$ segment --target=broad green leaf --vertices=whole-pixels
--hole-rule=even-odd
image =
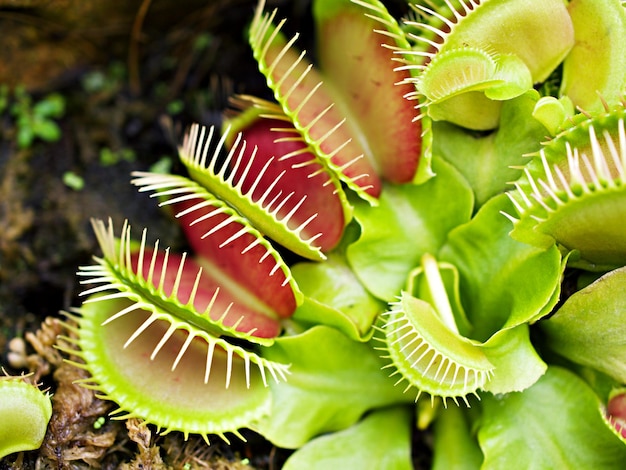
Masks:
[[[57,124],[53,121],[46,119],[35,119],[33,122],[33,133],[40,138],[45,141],[50,142],[56,141],[60,139],[61,135],[61,130]]]
[[[489,470],[509,469],[522,467],[527,470],[544,469],[577,469],[612,470],[625,467],[626,459],[626,447],[608,428],[603,421],[599,399],[581,379],[565,369],[552,366],[536,384],[527,390],[500,396],[484,395],[482,401],[483,413],[478,430],[478,439],[485,458],[482,469]]]
[[[511,222],[499,212],[510,210],[512,204],[504,194],[486,203],[472,220],[450,232],[447,243],[440,252],[440,260],[449,262],[458,268],[460,275],[461,299],[468,319],[474,327],[472,338],[484,341],[500,329],[509,328],[534,320],[556,301],[555,290],[560,289],[561,267],[561,257],[556,246],[543,250],[513,240],[508,234],[512,227]]]
[[[371,326],[378,314],[385,310],[385,304],[374,298],[361,284],[349,267],[344,256],[339,253],[334,252],[329,254],[326,262],[322,263],[303,262],[292,266],[291,273],[305,296],[305,302],[296,310],[293,319],[307,324],[322,324],[335,327],[352,339],[359,341],[368,340],[371,336]]]
[[[510,329],[501,330],[494,334],[488,341],[483,344],[483,352],[488,359],[495,367],[494,373],[489,381],[485,384],[484,389],[495,394],[521,391],[531,386],[545,373],[547,366],[539,356],[531,343],[529,335],[529,328],[527,324],[522,324]]]
[[[413,468],[411,460],[411,414],[406,407],[394,407],[377,410],[368,415],[360,422],[345,430],[316,438],[292,455],[284,465],[283,470],[318,470],[341,469],[377,470],[382,469],[409,470]]]
[[[346,249],[348,260],[357,276],[370,292],[382,300],[393,301],[405,284],[409,273],[419,262],[424,252],[436,253],[443,244],[447,233],[453,228],[469,220],[473,207],[473,199],[471,191],[464,179],[455,169],[443,160],[437,159],[432,162],[437,175],[422,185],[385,186],[377,207],[358,201],[355,207],[355,218],[361,227],[361,238]]]
[[[552,317],[540,323],[542,330],[546,334],[549,347],[570,360],[596,369],[621,382],[626,382],[626,309],[626,268],[620,268],[609,273],[587,287],[573,294]]]
[[[504,102],[499,126],[497,130],[485,136],[469,132],[453,125],[440,122],[433,125],[435,135],[433,153],[441,156],[459,170],[470,184],[474,192],[478,206],[483,205],[488,199],[497,194],[509,189],[509,182],[518,179],[522,173],[519,167],[524,165],[529,159],[524,154],[537,150],[546,133],[545,127],[531,116],[539,96],[533,91],[512,100]]]
[[[414,395],[404,394],[402,387],[394,387],[394,383],[381,368],[385,365],[371,345],[353,341],[335,329],[324,326],[316,326],[297,336],[278,338],[272,347],[264,350],[264,358],[273,361],[285,361],[291,365],[288,382],[275,387],[271,385],[273,406],[270,415],[254,428],[278,447],[295,448],[302,446],[312,438],[323,433],[344,429],[357,422],[364,412],[378,407],[413,401]]]

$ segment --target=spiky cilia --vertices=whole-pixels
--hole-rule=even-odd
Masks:
[[[80,309],[66,315],[79,326],[70,328],[77,333],[77,338],[67,339],[81,350],[75,353],[86,362],[80,365],[92,374],[84,383],[119,405],[123,417],[139,416],[167,431],[174,430],[204,435],[237,432],[238,428],[248,426],[268,411],[267,374],[278,380],[285,380],[290,366],[265,360],[255,351],[256,345],[270,345],[273,339],[256,336],[257,331],[246,316],[246,309],[237,306],[220,287],[212,289],[201,267],[187,257],[158,251],[158,243],[153,250],[146,249],[146,231],[138,247],[131,242],[129,225],[125,225],[119,240],[114,239],[112,224],[94,221],[94,229],[101,244],[103,258],[95,258],[96,264],[82,268],[78,274],[85,278],[82,284],[101,284],[83,292],[89,297]],[[157,388],[150,379],[155,373],[161,378]],[[229,338],[235,338],[247,346],[231,344]]]
[[[511,235],[518,240],[541,246],[557,243],[564,253],[576,251],[569,263],[594,270],[604,270],[624,265],[626,261],[626,240],[624,236],[623,221],[626,216],[625,192],[626,158],[626,136],[625,123],[626,111],[622,105],[590,117],[582,116],[578,123],[558,135],[541,149],[524,169],[524,176],[514,183],[516,189],[508,194],[516,207],[517,215],[507,214],[515,225]]]

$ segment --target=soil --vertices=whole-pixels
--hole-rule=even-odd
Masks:
[[[230,93],[237,92],[266,96],[267,91],[245,40],[245,27],[255,7],[256,0],[130,0],[122,2],[103,0],[0,0],[0,83],[7,91],[8,107],[0,108],[0,364],[10,376],[31,372],[30,380],[53,392],[54,413],[42,449],[0,458],[0,469],[161,468],[278,469],[290,452],[276,448],[253,433],[246,434],[247,442],[234,442],[230,447],[216,438],[209,447],[201,438],[191,437],[186,441],[177,433],[160,436],[137,420],[100,422],[113,406],[95,397],[93,392],[72,383],[86,373],[62,361],[61,353],[52,347],[59,334],[70,334],[61,322],[62,313],[80,305],[80,286],[75,275],[78,266],[88,264],[98,250],[90,225],[90,218],[112,219],[117,227],[127,218],[136,227],[149,227],[151,236],[179,249],[184,243],[176,225],[145,194],[139,194],[129,182],[133,170],[147,170],[158,162],[169,164],[176,173],[177,144],[186,127],[194,122],[217,125]],[[58,139],[48,142],[36,137],[28,146],[18,146],[20,123],[9,107],[16,101],[15,87],[23,87],[33,104],[47,99],[50,93],[60,93],[66,106],[62,116],[54,119],[61,131]],[[312,35],[308,0],[267,1],[291,19],[288,28]]]

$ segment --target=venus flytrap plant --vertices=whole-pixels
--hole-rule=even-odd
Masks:
[[[423,391],[437,397],[466,400],[466,394],[477,394],[481,389],[497,393],[506,393],[527,388],[545,371],[546,365],[538,356],[529,340],[527,322],[536,320],[550,311],[557,299],[561,270],[560,256],[556,248],[546,251],[535,249],[503,236],[509,230],[508,223],[500,217],[499,210],[506,201],[502,196],[491,201],[470,221],[454,229],[439,252],[441,264],[428,254],[422,256],[422,265],[410,274],[408,291],[385,317],[386,348],[400,378],[418,390],[418,398]],[[535,272],[537,277],[521,277],[520,272]],[[525,293],[534,291],[531,299]]]
[[[316,63],[296,49],[298,37],[283,36],[284,23],[260,1],[250,25],[249,44],[276,102],[238,95],[218,137],[216,130],[193,126],[179,150],[188,176],[135,172],[133,183],[171,209],[187,237],[193,254],[181,255],[132,241],[127,225],[117,240],[110,225],[94,224],[104,255],[80,273],[90,287],[84,307],[68,316],[76,322],[78,353],[93,376],[87,384],[118,403],[122,412],[141,417],[167,431],[222,435],[250,427],[277,446],[296,449],[286,468],[316,467],[320,452],[349,468],[393,454],[397,468],[408,468],[409,424],[417,411],[417,423],[434,426],[434,468],[449,468],[455,462],[446,449],[460,449],[468,455],[461,468],[509,468],[521,458],[552,469],[592,464],[609,469],[626,459],[626,448],[615,425],[621,417],[617,397],[624,384],[621,341],[601,341],[608,325],[620,332],[619,298],[608,294],[622,288],[623,242],[624,107],[610,103],[600,112],[574,114],[570,97],[545,97],[533,86],[547,79],[561,81],[558,66],[575,47],[574,38],[588,34],[561,0],[446,0],[414,8],[424,16],[398,23],[378,0],[314,0],[313,9],[317,38]],[[612,272],[559,304],[564,270],[574,267]],[[338,452],[334,441],[370,442],[376,426],[394,428],[393,439],[360,449],[357,457]]]

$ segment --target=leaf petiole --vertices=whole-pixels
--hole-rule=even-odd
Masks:
[[[431,295],[433,307],[446,327],[454,333],[459,334],[455,319],[439,269],[436,259],[430,253],[425,253],[421,259],[421,264],[425,275],[428,288]]]

